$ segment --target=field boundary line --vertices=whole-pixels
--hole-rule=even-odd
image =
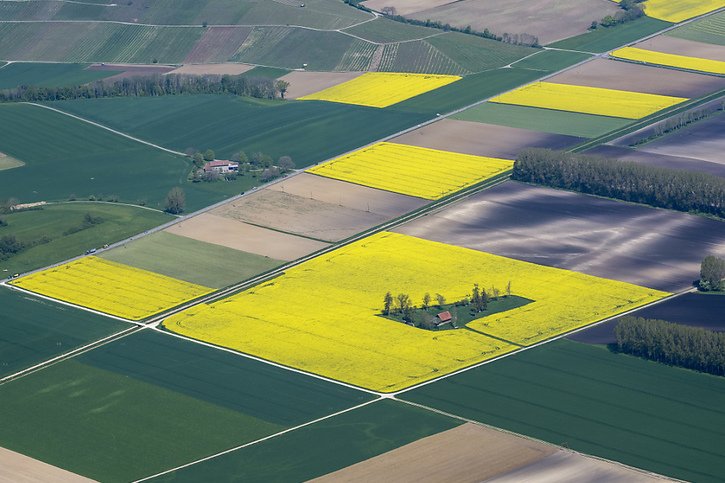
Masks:
[[[75,119],[80,121],[100,128],[106,130],[115,134],[142,144],[158,149],[171,154],[186,157],[185,153],[173,150],[144,140],[125,133],[96,122],[61,110],[56,108],[41,104],[32,102],[21,102],[21,104],[34,106],[52,111]]]
[[[515,350],[461,369],[428,381],[424,381],[399,391],[388,393],[395,398],[399,395],[445,379],[503,359],[522,352],[533,349],[552,342],[556,341],[574,334],[628,315],[635,313],[639,311],[665,302],[697,290],[693,287],[672,294],[668,296],[615,315],[606,318],[579,328],[568,331],[528,346],[525,346]]]
[[[261,443],[266,441],[328,419],[347,413],[378,402],[383,398],[377,398],[357,405],[316,419],[284,430],[273,434],[220,452],[158,473],[134,481],[134,483],[140,483],[172,472],[213,459],[238,450]]]

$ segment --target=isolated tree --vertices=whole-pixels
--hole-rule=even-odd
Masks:
[[[241,163],[239,164],[244,164],[249,162],[249,160],[245,152],[241,151],[233,155],[232,159],[235,161]]]
[[[474,284],[471,297],[471,303],[473,307],[476,312],[480,312],[483,308],[482,298],[481,295],[481,291],[478,284]]]
[[[429,293],[425,293],[424,297],[423,298],[423,303],[422,307],[424,310],[428,310],[429,307],[432,299]]]
[[[506,286],[506,296],[511,296],[512,292],[511,291],[511,281],[508,281],[507,285]]]
[[[261,181],[266,182],[270,181],[280,175],[280,173],[279,169],[275,167],[270,167],[272,168],[265,168],[260,177]]]
[[[500,290],[494,286],[492,286],[491,289],[490,294],[493,299],[493,300],[497,300],[499,298],[500,294]]]
[[[295,168],[295,164],[290,156],[283,156],[278,159],[277,166],[284,172],[289,171]]]
[[[200,168],[204,165],[205,159],[202,153],[200,152],[196,152],[193,156],[193,161],[194,165]]]
[[[486,310],[490,299],[490,294],[485,290],[487,289],[482,289],[481,292],[481,308],[480,312]]]
[[[208,162],[209,161],[213,161],[215,158],[215,153],[212,149],[208,149],[204,152],[203,156],[204,160]]]
[[[165,202],[165,211],[171,214],[179,214],[183,212],[185,207],[185,194],[183,190],[179,187],[173,187],[169,192],[166,197]]]
[[[280,93],[279,94],[282,99],[284,99],[289,86],[289,82],[282,80],[277,80],[275,84],[275,90]]]
[[[394,301],[393,298],[392,294],[388,291],[385,295],[384,300],[384,306],[383,311],[384,315],[390,315],[392,306]]]
[[[700,273],[699,288],[704,291],[716,291],[723,290],[725,286],[723,282],[725,278],[725,259],[720,258],[713,256],[707,256],[702,260]]]
[[[439,307],[441,310],[446,303],[446,300],[444,296],[438,293],[436,293],[436,298],[438,307]]]
[[[409,312],[411,308],[411,304],[410,297],[408,294],[401,293],[397,295],[396,300],[399,312],[405,317]]]

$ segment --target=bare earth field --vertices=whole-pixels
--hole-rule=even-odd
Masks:
[[[376,189],[329,178],[306,173],[301,173],[270,186],[265,189],[280,191],[290,194],[348,208],[354,210],[371,212],[389,219],[395,218],[424,206],[428,201],[418,198]]]
[[[505,33],[527,33],[537,36],[542,45],[587,32],[592,21],[599,20],[608,15],[616,13],[618,9],[614,3],[607,0],[538,0],[534,2],[527,0],[509,0],[505,2],[498,0],[461,0],[441,6],[413,13],[410,17],[422,20],[436,20],[456,26],[464,27],[470,24],[473,29],[481,31],[487,28],[498,35]],[[386,3],[395,3],[407,4],[408,2],[392,0]]]
[[[725,177],[725,166],[721,162],[712,162],[681,156],[671,156],[623,147],[607,145],[602,145],[586,152],[586,154],[590,154],[599,155],[611,158],[630,161],[673,169],[683,169],[707,173],[713,175]]]
[[[494,157],[509,159],[515,159],[519,152],[525,148],[536,147],[556,149],[564,149],[582,142],[583,138],[558,134],[539,132],[497,125],[451,119],[445,119],[395,138],[391,142],[475,155]]]
[[[0,448],[0,483],[24,483],[39,482],[74,483],[92,482],[92,480],[51,465],[4,448]]]
[[[725,49],[721,46],[699,42],[664,35],[660,35],[635,45],[638,48],[660,52],[680,55],[714,60],[725,61]]]
[[[405,234],[480,250],[508,257],[628,282],[662,290],[673,291],[689,288],[698,275],[703,254],[725,256],[725,223],[711,219],[569,192],[537,187],[510,181],[471,197],[444,210],[418,219],[393,230]]]
[[[426,204],[426,200],[347,183],[314,175],[303,173],[215,209],[212,214],[285,232],[328,241],[338,241],[419,208]]]
[[[8,156],[0,151],[0,171],[1,171],[18,167],[23,166],[25,163],[12,157]]]
[[[171,74],[204,75],[238,75],[248,71],[254,68],[254,66],[245,64],[221,63],[219,64],[191,64],[182,66],[167,73]]]
[[[233,27],[213,26],[207,28],[200,40],[194,45],[193,49],[189,52],[184,60],[184,63],[199,63],[222,62],[232,57],[248,36],[253,29],[250,27]]]
[[[166,230],[170,233],[247,252],[265,256],[279,260],[291,261],[328,246],[328,244],[255,226],[228,218],[208,213],[204,213],[170,227]]]
[[[725,114],[720,114],[700,121],[690,126],[638,147],[637,151],[673,156],[688,157],[719,164],[725,169]]]
[[[289,82],[289,87],[286,93],[286,98],[293,99],[315,93],[336,85],[353,79],[363,74],[365,72],[307,72],[295,71],[281,77],[279,80],[283,80]]]
[[[395,7],[397,15],[406,15],[420,11],[434,8],[451,3],[457,0],[369,0],[362,3],[367,7],[379,11],[386,7]]]
[[[120,73],[106,78],[103,81],[113,81],[130,77],[157,74],[163,74],[171,72],[175,67],[160,65],[146,65],[124,64],[105,64],[93,64],[87,68],[89,70],[108,71],[121,71]]]
[[[700,97],[725,87],[725,78],[679,71],[635,64],[627,62],[605,59],[596,59],[573,69],[562,73],[548,79],[547,82],[606,88],[672,96],[690,98]]]
[[[375,457],[313,480],[317,483],[383,481],[408,482],[425,482],[454,481],[460,483],[474,483],[482,481],[549,481],[558,483],[564,481],[628,481],[637,482],[652,481],[656,479],[645,474],[611,463],[560,450],[553,446],[475,424],[468,423],[422,439]]]

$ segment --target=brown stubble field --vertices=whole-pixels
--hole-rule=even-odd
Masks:
[[[725,62],[725,50],[722,46],[693,41],[664,35],[660,35],[634,45],[638,48],[660,52],[686,56],[717,60]]]
[[[230,218],[219,216],[208,213],[204,213],[176,224],[165,230],[170,233],[251,253],[279,260],[291,261],[327,247],[329,244],[268,229],[241,222]]]
[[[380,11],[386,7],[395,7],[397,15],[409,15],[409,14],[442,6],[457,1],[455,0],[369,0],[362,3],[369,8]]]
[[[484,481],[516,482],[521,481],[557,482],[562,481],[621,481],[642,482],[655,481],[654,477],[625,467],[560,449],[554,446],[472,423],[467,423],[455,428],[422,439],[314,480],[315,483],[382,481],[409,482],[426,482],[453,481],[461,483],[473,483]]]
[[[546,82],[596,87],[663,95],[690,98],[697,98],[721,89],[725,88],[725,78],[636,64],[628,62],[605,59],[595,59],[576,68],[548,78]]]
[[[725,177],[725,167],[722,163],[706,161],[690,157],[659,154],[649,152],[630,148],[624,146],[602,145],[585,152],[589,154],[603,156],[609,158],[635,162],[665,168],[686,170],[705,173],[717,176]]]
[[[0,483],[36,482],[51,481],[55,483],[90,483],[92,480],[13,451],[0,447]]]
[[[246,72],[254,68],[252,65],[239,63],[221,63],[217,64],[187,64],[170,71],[169,74],[202,75],[238,75]]]
[[[700,262],[706,254],[725,256],[725,223],[707,218],[586,195],[540,187],[510,181],[468,198],[462,202],[399,227],[393,231],[432,240],[462,246],[508,257],[628,282],[661,290],[676,291],[688,288],[699,275]]]
[[[461,0],[424,10],[418,11],[408,16],[421,20],[436,20],[456,26],[464,27],[468,25],[477,30],[482,31],[487,28],[498,35],[505,33],[527,33],[537,36],[541,45],[580,34],[586,33],[592,21],[601,19],[607,15],[612,15],[619,10],[615,3],[605,0],[538,0],[534,2],[529,0],[509,0],[505,2],[498,0]],[[383,3],[398,5],[408,3],[400,0],[391,0]]]
[[[309,174],[303,173],[215,209],[212,214],[281,231],[326,241],[339,241],[426,205],[426,201],[418,198],[388,192]]]
[[[540,132],[503,126],[451,119],[444,119],[402,135],[391,140],[392,142],[460,153],[508,159],[515,159],[521,150],[533,147],[556,149],[564,149],[580,143],[584,140],[578,137]]]
[[[363,72],[311,72],[295,71],[280,77],[280,80],[286,81],[290,84],[285,96],[287,99],[294,99],[314,93],[353,79],[363,74]]]

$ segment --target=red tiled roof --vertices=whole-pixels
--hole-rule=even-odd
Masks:
[[[445,311],[438,314],[437,313],[437,317],[442,321],[440,322],[446,322],[451,320],[452,318],[452,316],[450,312],[449,311]]]
[[[226,160],[213,160],[215,161],[207,162],[204,167],[216,167],[232,165],[238,165],[238,163]]]

